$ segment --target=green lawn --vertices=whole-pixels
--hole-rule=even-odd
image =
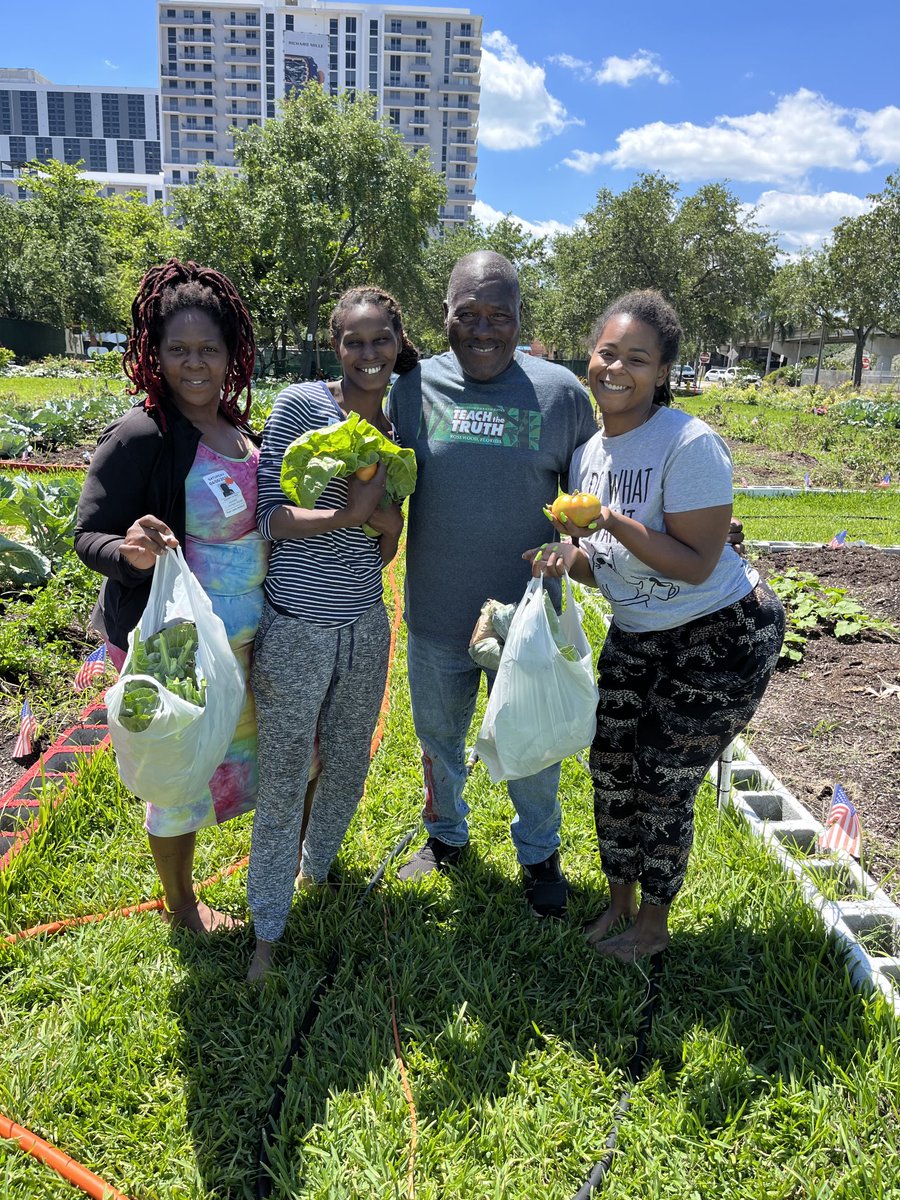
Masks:
[[[564,864],[578,892],[565,923],[537,923],[525,906],[507,826],[513,811],[479,766],[470,781],[472,848],[463,871],[405,888],[390,869],[383,887],[358,911],[358,889],[417,818],[422,787],[407,698],[402,636],[392,672],[392,707],[366,795],[338,861],[346,886],[338,893],[297,897],[274,977],[260,995],[241,982],[252,950],[249,930],[203,943],[169,932],[155,913],[91,925],[60,935],[0,946],[0,1029],[8,1057],[0,1081],[0,1111],[46,1137],[136,1200],[221,1200],[254,1196],[258,1135],[287,1046],[333,947],[341,947],[341,963],[303,1053],[293,1067],[271,1152],[273,1195],[282,1199],[569,1200],[601,1156],[646,998],[644,970],[602,960],[583,943],[579,923],[604,904],[605,890],[594,845],[589,778],[575,759],[563,766]],[[824,942],[797,890],[730,813],[719,818],[708,786],[699,802],[697,843],[686,886],[676,907],[646,1077],[635,1090],[604,1197],[875,1200],[899,1196],[900,1046],[895,1022],[881,1002],[854,993],[836,950]],[[137,803],[124,792],[106,755],[86,766],[80,784],[0,879],[0,930],[141,900],[156,891]],[[73,1191],[16,1149],[0,1149],[0,1194],[7,1200],[65,1200]],[[240,858],[249,849],[249,817],[199,835],[198,877]],[[411,1128],[391,1028],[391,997],[418,1120],[412,1192],[408,1185]],[[245,915],[243,870],[209,889],[210,901]],[[599,643],[601,625],[591,613],[589,633]]]
[[[734,499],[734,514],[743,522],[745,538],[759,540],[784,540],[827,543],[842,530],[847,530],[848,541],[861,541],[878,546],[900,546],[900,480],[896,488],[867,492],[803,493],[791,496],[766,497],[737,494]]]
[[[124,393],[125,381],[108,380],[98,377],[59,378],[55,377],[0,376],[0,411],[5,403],[20,402],[37,406],[49,400],[76,395],[87,396],[101,394],[107,387]]]

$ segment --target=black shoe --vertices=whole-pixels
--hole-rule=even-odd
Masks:
[[[398,872],[398,878],[404,882],[416,879],[438,870],[445,870],[456,865],[462,853],[463,846],[452,846],[434,837],[428,837],[424,844]]]
[[[534,915],[541,918],[561,918],[565,915],[569,890],[569,886],[560,867],[558,851],[542,862],[522,866],[525,895]]]

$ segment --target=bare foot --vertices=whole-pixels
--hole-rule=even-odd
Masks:
[[[667,932],[642,930],[633,925],[621,933],[598,943],[592,943],[597,953],[628,963],[633,962],[640,958],[650,956],[666,949],[671,941]]]
[[[272,966],[273,956],[273,944],[259,939],[256,944],[254,955],[247,973],[246,982],[261,987]]]
[[[221,931],[228,931],[243,927],[244,922],[239,919],[221,911],[212,908],[196,899],[188,904],[172,909],[163,908],[162,913],[163,920],[173,928],[184,928],[196,933],[206,935]]]
[[[615,927],[621,923],[626,927],[631,926],[637,916],[637,906],[624,909],[617,906],[611,905],[597,917],[585,924],[584,931],[589,945],[595,946],[598,941],[606,937]]]

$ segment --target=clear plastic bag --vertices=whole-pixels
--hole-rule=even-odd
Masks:
[[[530,776],[589,745],[595,733],[598,695],[591,650],[581,624],[582,610],[573,597],[570,581],[565,575],[566,606],[558,621],[564,640],[575,653],[564,653],[553,636],[544,602],[542,578],[532,579],[517,609],[508,634],[475,749],[494,782]]]
[[[223,622],[214,612],[208,596],[188,567],[180,547],[157,558],[148,601],[137,629],[129,634],[128,652],[119,681],[106,692],[108,724],[122,782],[141,799],[160,807],[182,806],[201,794],[224,757],[232,738],[244,702],[245,684],[243,673],[230,646]],[[196,625],[199,644],[196,654],[198,670],[206,684],[204,705],[196,705],[173,693],[152,676],[132,673],[135,637],[145,640],[153,634],[185,620]],[[127,730],[119,719],[128,682],[143,682],[156,689],[159,704],[147,728],[134,732]]]

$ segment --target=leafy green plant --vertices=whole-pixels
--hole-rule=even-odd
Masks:
[[[837,402],[832,409],[832,414],[839,423],[851,426],[862,426],[868,428],[893,428],[900,429],[900,400],[884,401],[858,396]]]
[[[884,619],[872,616],[856,601],[848,597],[846,588],[825,586],[812,574],[789,568],[784,574],[770,577],[770,584],[785,606],[787,617],[787,628],[780,658],[789,662],[802,661],[808,637],[829,634],[840,640],[854,640],[865,634],[887,640],[900,639],[900,631]]]
[[[14,362],[15,358],[14,352],[4,347],[0,346],[0,371],[2,371]]]
[[[0,493],[0,523],[14,526],[25,525],[29,540],[44,557],[54,566],[60,563],[72,547],[78,497],[81,489],[81,480],[79,476],[44,479],[22,474],[12,479],[13,490],[10,494],[8,481],[4,480],[3,489]]]

